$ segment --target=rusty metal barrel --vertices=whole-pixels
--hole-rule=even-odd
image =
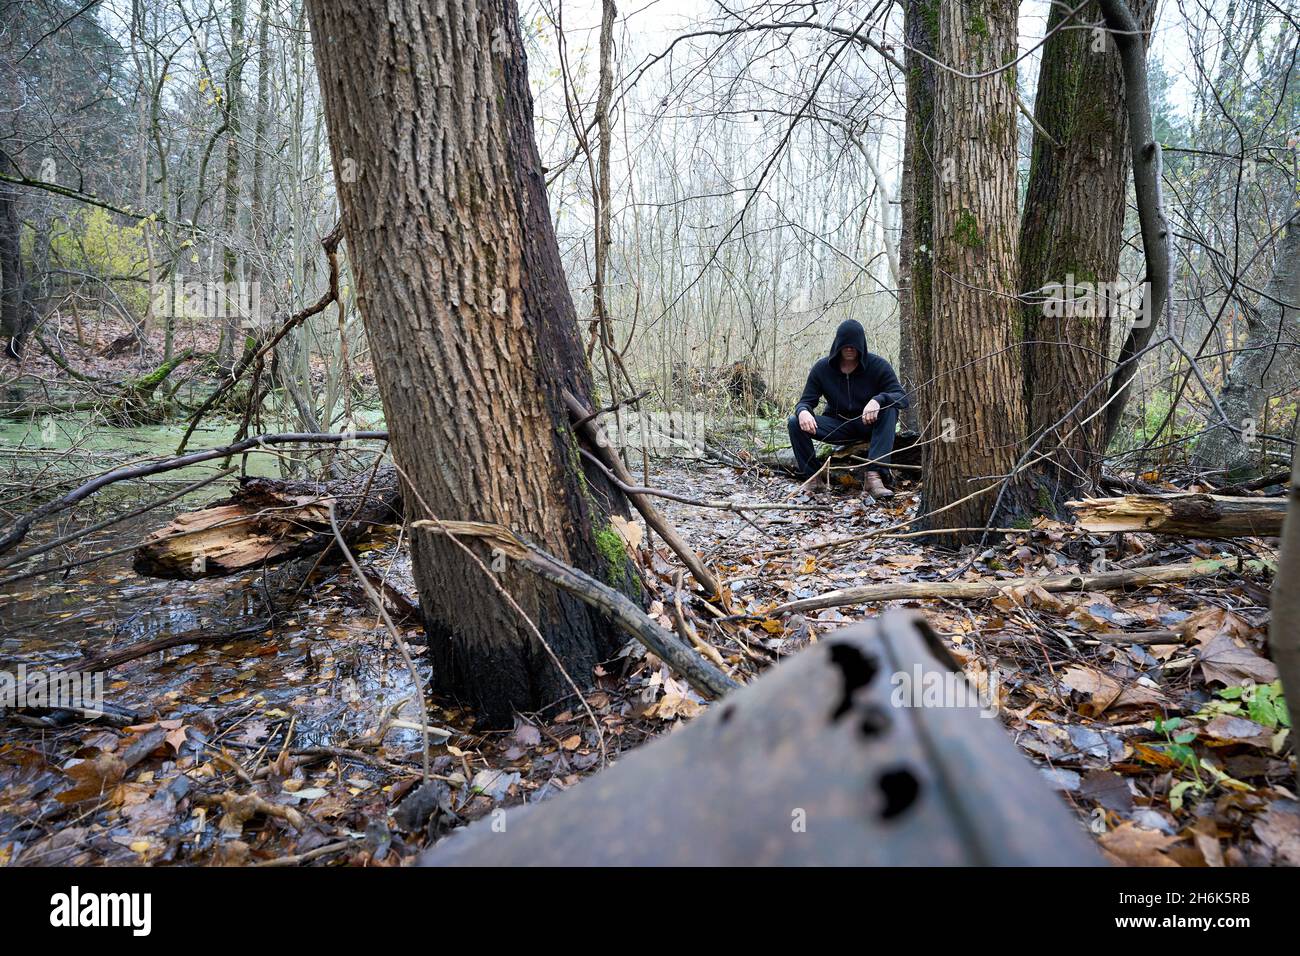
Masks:
[[[875,619],[833,633],[712,706],[686,728],[643,746],[595,776],[542,804],[514,809],[451,834],[423,855],[423,865],[1103,865],[1099,854],[1083,827],[1014,744],[921,616],[893,610]]]

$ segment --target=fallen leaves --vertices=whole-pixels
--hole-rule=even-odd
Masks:
[[[1168,704],[1168,698],[1145,677],[1132,682],[1124,682],[1097,669],[1081,665],[1075,665],[1065,669],[1061,676],[1061,683],[1073,690],[1089,697],[1088,713],[1092,716],[1099,716],[1110,708],[1136,707]]]
[[[1176,867],[1180,865],[1167,855],[1167,851],[1180,841],[1178,837],[1165,834],[1159,831],[1138,826],[1127,821],[1101,835],[1098,841],[1106,857],[1115,865],[1146,867]]]

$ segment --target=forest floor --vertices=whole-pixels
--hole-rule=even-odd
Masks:
[[[67,713],[0,715],[0,864],[401,865],[453,828],[505,806],[547,799],[647,740],[681,726],[709,705],[634,642],[600,669],[584,706],[570,698],[540,713],[518,715],[511,731],[482,732],[470,713],[445,700],[432,702],[432,784],[421,788],[420,741],[411,678],[359,583],[343,564],[307,560],[240,577],[179,583],[137,577],[126,552],[63,574],[0,585],[0,668],[84,668],[88,660],[160,639],[173,645],[105,668],[106,715],[93,723]],[[1266,651],[1268,583],[1225,571],[1218,578],[1118,592],[1049,593],[1038,587],[1010,587],[990,600],[888,602],[923,611],[980,689],[994,696],[1002,723],[1116,863],[1191,866],[1300,864],[1300,820],[1287,761],[1286,713]],[[674,602],[742,682],[837,628],[880,612],[886,605],[858,605],[772,619],[772,606],[852,585],[886,581],[999,580],[1088,569],[1099,553],[1121,566],[1173,563],[1210,555],[1273,557],[1271,540],[1183,541],[1140,535],[1092,537],[1047,520],[1022,533],[993,535],[986,551],[951,554],[885,529],[916,514],[917,496],[907,484],[893,500],[878,503],[849,486],[802,491],[786,477],[678,460],[652,466],[652,484],[686,496],[821,505],[820,511],[765,510],[746,516],[660,500],[660,508],[726,583],[732,613],[754,615],[750,622],[718,623],[681,582],[680,564],[659,541],[638,551],[654,617],[672,630]],[[404,540],[395,530],[363,542],[357,550],[366,570],[385,581],[399,629],[417,651],[425,639],[405,595],[414,597]],[[162,524],[167,514],[153,510],[77,553],[108,552]],[[120,498],[95,507],[123,508]]]

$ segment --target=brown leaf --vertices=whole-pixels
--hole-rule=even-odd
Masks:
[[[1133,808],[1133,797],[1125,779],[1113,771],[1093,770],[1084,775],[1078,792],[1079,796],[1096,801],[1104,808],[1120,813],[1129,814]]]
[[[1263,746],[1270,743],[1273,734],[1267,728],[1248,719],[1229,715],[1220,715],[1209,721],[1201,731],[1208,736],[1220,740],[1249,743]]]
[[[1164,854],[1177,841],[1177,837],[1169,836],[1159,831],[1138,827],[1128,821],[1099,837],[1099,844],[1116,865],[1174,867],[1180,865]]]
[[[1300,866],[1300,813],[1293,802],[1278,801],[1255,820],[1253,830],[1262,843],[1275,854],[1275,862],[1291,866]]]
[[[1071,689],[1089,695],[1093,716],[1099,715],[1110,707],[1143,706],[1167,703],[1167,698],[1157,689],[1130,682],[1124,683],[1096,669],[1082,665],[1074,665],[1062,671],[1061,682]]]
[[[1274,664],[1250,648],[1240,644],[1238,639],[1227,633],[1220,633],[1202,646],[1199,652],[1204,677],[1207,682],[1219,681],[1228,686],[1235,686],[1249,679],[1257,684],[1269,684],[1277,678],[1277,669]]]
[[[57,799],[65,805],[98,798],[102,796],[122,779],[127,769],[125,762],[115,755],[102,753],[92,759],[84,761],[64,771],[75,783],[72,787],[58,794]]]

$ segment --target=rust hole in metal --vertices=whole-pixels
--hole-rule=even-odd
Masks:
[[[859,689],[868,685],[875,677],[879,669],[876,661],[863,653],[855,645],[844,643],[833,645],[830,652],[832,663],[839,668],[843,683],[840,701],[831,715],[831,721],[837,720],[846,714],[852,707],[852,696]]]
[[[864,708],[864,715],[859,728],[863,736],[869,738],[874,737],[882,733],[888,728],[890,721],[888,714],[878,706],[870,705]]]
[[[906,769],[898,769],[882,773],[878,780],[878,785],[886,803],[880,814],[882,819],[893,819],[905,812],[918,798],[920,790],[920,782],[911,771]]]

